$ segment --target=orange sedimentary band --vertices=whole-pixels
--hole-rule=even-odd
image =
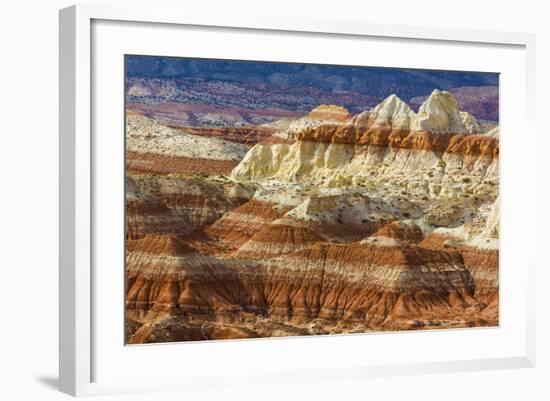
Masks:
[[[133,172],[167,174],[190,174],[194,173],[211,174],[229,174],[238,163],[238,161],[228,160],[217,160],[211,159],[170,156],[148,153],[126,152],[126,164],[128,171]]]
[[[356,145],[367,145],[405,149],[434,151],[440,153],[446,152],[476,156],[498,157],[499,139],[491,136],[474,134],[433,133],[426,131],[412,131],[404,129],[396,129],[380,127],[371,128],[348,125],[323,125],[317,127],[304,129],[298,136],[298,140]]]

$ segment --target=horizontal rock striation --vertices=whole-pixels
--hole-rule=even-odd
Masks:
[[[173,129],[163,125],[154,120],[133,112],[127,111],[126,120],[126,151],[137,153],[154,154],[166,156],[218,160],[228,160],[239,161],[249,149],[245,145],[218,138],[191,134],[178,129]]]
[[[218,175],[229,175],[233,169],[237,166],[238,162],[231,160],[217,160],[201,158],[192,158],[180,156],[170,156],[146,153],[126,152],[126,168],[129,173],[166,174],[180,174],[184,175],[195,174]]]
[[[302,118],[279,122],[261,128],[275,133],[250,148],[218,138],[236,134],[237,130],[226,133],[187,132],[166,128],[152,120],[130,114],[129,133],[133,145],[127,153],[126,210],[126,284],[127,342],[140,343],[461,327],[498,326],[499,290],[499,130],[458,109],[457,101],[448,92],[434,91],[416,112],[393,94],[373,109],[354,115],[336,105],[321,105]]]
[[[294,252],[308,247],[324,239],[314,229],[292,224],[285,224],[282,222],[274,224],[266,224],[248,240],[243,244],[239,248],[233,255],[238,258],[251,259],[262,259],[274,257]]]
[[[199,136],[211,137],[215,137],[230,141],[248,145],[253,145],[257,143],[270,138],[276,131],[275,129],[268,126],[256,125],[250,125],[252,126],[236,127],[179,127],[175,126],[170,128],[180,129],[183,132]]]
[[[445,322],[452,315],[452,321],[444,324],[462,324],[470,318],[470,309],[483,307],[475,298],[475,286],[472,276],[458,252],[432,250],[414,245],[382,246],[374,244],[355,243],[343,244],[319,243],[277,258],[243,261],[232,261],[196,254],[188,247],[173,239],[163,240],[153,237],[146,237],[129,246],[137,250],[129,254],[127,311],[132,318],[150,320],[171,315],[184,322],[205,321],[218,324],[239,324],[254,332],[255,316],[298,327],[313,321],[322,322],[326,328],[343,323],[349,326],[363,325],[371,330],[380,329],[412,328],[425,314],[445,316]],[[151,339],[140,337],[139,342],[146,342]],[[435,318],[433,325],[442,324]]]
[[[183,235],[192,233],[214,222],[227,212],[247,201],[252,194],[238,184],[231,184],[224,187],[200,180],[144,175],[142,176],[126,177],[126,238],[136,239],[149,234],[171,234]]]
[[[232,246],[234,250],[250,239],[264,227],[283,215],[291,207],[280,207],[276,204],[255,199],[251,200],[225,214],[218,220],[206,228],[205,232],[211,237],[223,244]]]
[[[302,125],[295,143],[284,143],[273,145],[256,144],[231,174],[233,178],[241,181],[272,178],[291,180],[310,179],[312,175],[327,175],[338,174],[352,176],[368,174],[371,167],[394,171],[429,170],[441,162],[459,165],[464,174],[475,173],[480,176],[487,174],[494,178],[498,173],[498,136],[481,135],[481,128],[470,114],[459,111],[456,102],[448,92],[434,91],[416,114],[394,94],[369,112],[364,112],[345,121]]]

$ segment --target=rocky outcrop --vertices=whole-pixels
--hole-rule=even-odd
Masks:
[[[467,112],[461,110],[460,114],[461,120],[466,132],[469,133],[479,133],[483,132],[483,128],[473,115]]]
[[[448,89],[456,99],[461,109],[473,114],[479,118],[484,120],[497,122],[499,119],[499,86],[464,86]],[[409,104],[416,110],[429,96],[413,97],[409,100]]]
[[[497,178],[499,169],[499,139],[491,134],[489,135],[457,135],[452,137],[446,150],[442,157],[450,174],[461,175],[476,175]]]
[[[411,126],[411,122],[415,121],[416,115],[412,109],[396,95],[391,95],[373,109],[370,114],[367,126],[370,128],[397,130],[409,130]]]
[[[494,307],[498,305],[499,273],[499,197],[496,198],[490,209],[467,224],[452,228],[442,228],[434,230],[419,244],[423,247],[435,250],[454,250],[460,254],[464,264],[472,277],[474,285],[474,296],[477,300],[485,305]],[[498,320],[498,308],[492,310],[493,320]]]
[[[335,122],[343,122],[349,119],[351,116],[350,112],[345,108],[341,106],[333,105],[320,105],[311,111],[307,116],[310,120],[330,121]]]
[[[458,103],[450,93],[445,91],[434,90],[428,98],[420,107],[417,115],[414,119],[410,127],[411,131],[427,131],[439,134],[457,134],[467,132],[463,122],[463,118],[458,107]]]
[[[284,139],[295,139],[305,130],[313,129],[325,126],[333,126],[335,127],[347,121],[351,116],[348,110],[341,106],[329,105],[321,105],[313,109],[309,114],[292,122],[283,130],[276,133],[275,135]]]
[[[486,174],[494,178],[498,173],[498,138],[494,134],[479,135],[481,128],[473,116],[459,110],[456,102],[450,93],[435,90],[421,107],[417,114],[395,95],[390,96],[372,110],[361,114],[342,122],[302,124],[295,143],[259,144],[253,147],[233,171],[231,177],[238,181],[243,181],[274,178],[290,181],[310,180],[315,177],[340,176],[357,177],[371,174],[370,166],[394,171],[431,170],[441,162],[448,163],[466,175],[474,174],[481,176]]]

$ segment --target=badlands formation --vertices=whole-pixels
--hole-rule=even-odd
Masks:
[[[126,207],[127,225],[126,286],[127,342],[134,343],[367,332],[377,331],[498,326],[499,204],[499,129],[459,110],[456,100],[447,92],[435,90],[415,112],[397,96],[391,95],[373,109],[353,115],[341,106],[321,105],[302,118],[271,123],[273,134],[252,145],[171,129],[132,111],[127,113],[127,148]]]

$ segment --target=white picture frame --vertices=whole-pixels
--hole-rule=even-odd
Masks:
[[[94,176],[98,158],[93,155],[102,150],[95,147],[93,137],[94,112],[92,100],[92,86],[94,45],[92,35],[94,21],[139,22],[149,24],[219,28],[247,31],[283,32],[289,35],[304,33],[324,36],[385,38],[389,40],[407,40],[432,41],[442,44],[460,43],[465,46],[487,45],[508,46],[521,49],[520,59],[525,61],[525,86],[521,88],[525,95],[525,115],[521,122],[529,136],[533,138],[535,36],[523,33],[493,32],[392,25],[375,25],[364,22],[308,20],[247,15],[240,17],[217,15],[187,15],[178,10],[133,7],[117,8],[101,5],[79,5],[60,10],[60,327],[60,357],[59,362],[60,390],[74,396],[142,391],[164,391],[168,389],[198,389],[216,386],[235,385],[232,378],[220,376],[210,377],[200,373],[187,380],[172,378],[135,383],[124,379],[97,380],[97,367],[94,360],[96,350],[94,333],[97,317],[93,310],[93,289],[97,284],[93,273],[94,259],[93,247],[95,223],[94,218]],[[525,281],[518,281],[518,291],[525,295],[525,302],[521,304],[522,327],[525,331],[518,339],[521,343],[516,344],[521,351],[514,354],[428,362],[412,360],[406,363],[353,364],[337,367],[301,368],[299,380],[323,380],[345,377],[357,379],[378,376],[531,367],[535,365],[535,296],[534,271],[536,263],[529,249],[520,249],[526,257],[521,267],[526,273]],[[536,185],[535,176],[535,153],[523,154],[525,163],[518,178],[524,180],[524,192],[518,196],[536,198]],[[263,372],[260,368],[253,376],[258,382],[290,382],[296,379],[296,371]],[[303,342],[298,347],[314,349],[324,342],[333,340],[320,338],[309,343]],[[531,204],[528,210],[522,210],[529,221],[536,221],[535,205]],[[272,342],[260,341],[263,350],[283,341],[296,341],[283,339]],[[257,347],[253,341],[231,342],[241,347]],[[218,343],[198,345],[203,352],[210,347],[223,347]],[[357,336],[339,337],[345,341],[356,341]],[[463,336],[465,331],[455,331],[455,336]],[[515,213],[510,207],[501,213]],[[522,206],[527,201],[523,200],[517,204]],[[526,243],[525,248],[535,245]]]

